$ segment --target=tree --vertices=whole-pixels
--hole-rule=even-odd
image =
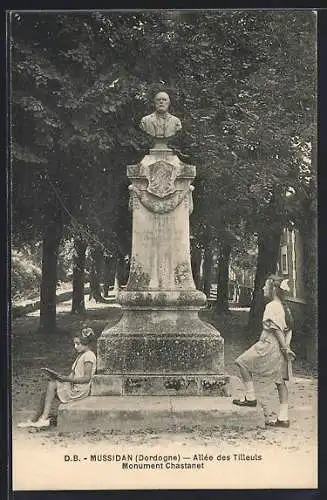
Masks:
[[[84,290],[85,278],[85,265],[87,244],[88,244],[83,235],[75,236],[74,241],[73,268],[73,276],[72,280],[73,284],[72,305],[71,312],[77,314],[85,312]]]
[[[73,122],[79,131],[77,142],[68,140],[72,137],[71,110],[75,107],[75,102],[85,90],[90,81],[86,76],[87,71],[79,72],[87,55],[87,49],[80,65],[77,51],[71,47],[77,42],[67,36],[70,29],[79,35],[77,45],[81,40],[81,31],[86,30],[81,16],[79,22],[60,15],[47,17],[35,15],[16,16],[12,24],[13,102],[12,110],[13,118],[12,134],[13,138],[12,154],[14,163],[14,228],[16,235],[21,228],[21,239],[42,238],[44,247],[43,272],[41,291],[41,326],[47,325],[47,329],[53,329],[55,325],[55,294],[56,278],[55,274],[58,238],[51,238],[55,234],[62,234],[64,227],[69,228],[76,217],[83,218],[83,209],[81,199],[86,203],[90,198],[87,193],[93,194],[90,183],[96,191],[95,181],[104,180],[98,175],[104,155],[102,150],[98,151],[98,157],[92,157],[92,148],[89,147],[90,139],[82,128],[83,118]],[[62,60],[64,55],[76,62],[69,72]],[[89,164],[93,159],[99,167],[89,175],[84,175],[90,172]],[[89,57],[87,70],[92,70],[92,61]],[[74,285],[80,283],[80,279],[74,280]],[[32,145],[33,149],[27,148],[26,143]],[[51,297],[52,307],[48,304]],[[71,169],[72,159],[75,164]],[[61,210],[60,216],[55,214]],[[103,187],[100,193],[104,194]]]
[[[23,200],[17,200],[15,209],[21,222],[28,218],[32,232],[37,232],[39,214],[43,212],[44,192],[53,195],[53,185],[62,200],[64,235],[73,218],[110,252],[120,258],[128,252],[130,233],[125,165],[140,160],[150,144],[137,128],[140,118],[151,109],[150,100],[157,90],[166,89],[172,97],[173,112],[182,119],[183,133],[174,146],[183,160],[198,165],[192,226],[195,245],[202,250],[222,243],[227,230],[236,230],[246,221],[248,234],[257,233],[263,240],[270,220],[278,220],[276,228],[290,220],[292,213],[286,194],[291,185],[300,190],[299,164],[294,147],[294,136],[311,142],[315,67],[314,52],[315,19],[312,12],[238,11],[197,12],[173,11],[120,13],[26,14],[15,20],[13,79],[14,152],[17,189],[22,173],[17,164],[33,165],[34,193],[38,200],[31,199],[31,181],[29,177]],[[278,203],[272,200],[280,185],[286,187],[278,196]],[[264,259],[272,268],[271,254]],[[203,238],[209,230],[211,237],[206,243]],[[54,150],[56,163],[49,161]],[[28,209],[23,213],[22,204]]]
[[[220,249],[218,261],[217,282],[217,296],[216,301],[215,308],[217,312],[225,313],[229,311],[229,306],[228,302],[229,298],[229,291],[228,287],[229,281],[229,267],[232,248],[234,242],[230,234],[226,234],[220,245]]]

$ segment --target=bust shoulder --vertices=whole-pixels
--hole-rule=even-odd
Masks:
[[[174,136],[182,127],[179,119],[173,115],[167,113],[162,116],[155,112],[145,116],[141,119],[140,126],[146,133],[155,137],[160,138],[166,138]]]
[[[156,114],[155,113],[151,113],[151,114],[145,116],[141,119],[141,123],[144,122],[150,121],[155,119],[156,118]]]
[[[180,119],[175,116],[171,114],[168,114],[167,118],[169,122],[174,124],[174,125],[178,127],[180,126],[181,128],[181,123]]]
[[[150,114],[145,116],[141,119],[141,122],[157,121],[160,117],[161,116],[154,112]],[[169,113],[166,113],[166,114],[164,117],[165,120],[170,121],[177,123],[180,123],[180,119],[175,116]]]

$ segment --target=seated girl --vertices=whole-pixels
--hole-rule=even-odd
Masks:
[[[34,419],[18,424],[18,427],[23,428],[29,427],[42,428],[50,426],[50,420],[49,416],[52,404],[57,397],[62,404],[82,399],[90,395],[91,379],[96,370],[96,356],[90,348],[90,344],[94,338],[94,331],[90,328],[83,328],[80,334],[73,339],[74,347],[78,354],[72,366],[70,375],[65,376],[47,368],[42,369],[50,378],[45,392],[42,397],[40,407]]]

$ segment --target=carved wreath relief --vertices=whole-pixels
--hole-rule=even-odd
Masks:
[[[131,200],[133,208],[138,208],[139,201],[149,210],[155,213],[166,213],[173,210],[186,198],[189,204],[193,202],[188,198],[192,197],[188,181],[185,183],[183,189],[176,188],[175,181],[177,177],[176,170],[176,166],[162,160],[160,160],[148,166],[143,178],[147,183],[145,188],[138,187],[134,184],[129,186],[131,193]]]

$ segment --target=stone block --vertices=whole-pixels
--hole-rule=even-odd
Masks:
[[[123,394],[123,378],[119,376],[111,375],[96,375],[92,378],[91,391],[91,396],[112,396],[117,395],[119,396]]]
[[[165,394],[164,387],[164,377],[159,376],[157,377],[146,376],[143,374],[135,375],[133,376],[128,376],[124,377],[123,390],[124,390],[123,395],[135,395],[139,396],[150,395],[158,395]]]
[[[95,431],[104,432],[127,433],[142,432],[146,431],[159,433],[173,431],[207,430],[221,428],[253,429],[264,426],[264,417],[261,408],[241,408],[232,404],[231,398],[221,397],[208,397],[204,398],[193,396],[186,397],[154,396],[146,396],[142,397],[128,396],[121,397],[117,396],[92,396],[82,400],[60,405],[58,412],[58,431],[62,433],[79,433]]]
[[[143,335],[142,337],[130,334],[123,337],[115,337],[98,340],[98,354],[101,361],[101,368],[107,373],[159,373],[178,373],[190,374],[195,373],[222,374],[224,369],[223,348],[223,342],[221,337],[197,336],[199,337],[165,335],[159,336]]]
[[[200,320],[197,311],[182,310],[140,311],[125,311],[119,322],[109,329],[104,331],[97,341],[97,357],[98,361],[97,372],[109,374],[133,373],[154,374],[165,374],[178,373],[187,375],[199,374],[218,375],[224,373],[224,340],[213,326]]]

